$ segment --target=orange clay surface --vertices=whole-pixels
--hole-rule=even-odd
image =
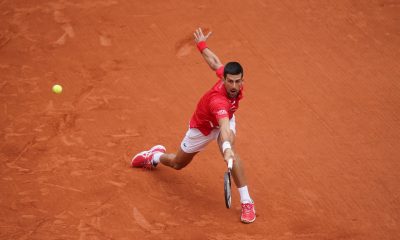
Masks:
[[[0,7],[0,239],[272,239],[276,240],[299,239],[378,239],[400,239],[400,2],[395,0],[348,1],[277,1],[255,0],[192,1],[64,0],[2,0]],[[238,60],[245,68],[245,96],[237,113],[237,147],[245,165],[251,194],[256,203],[257,221],[247,226],[239,221],[240,209],[238,192],[233,188],[233,207],[229,210],[225,208],[223,196],[223,173],[226,168],[214,142],[189,165],[180,172],[160,165],[154,172],[130,168],[130,160],[133,155],[156,144],[164,144],[171,153],[176,151],[187,129],[189,120],[198,100],[217,80],[196,49],[193,40],[193,32],[198,26],[214,31],[207,44],[224,62]],[[50,88],[57,83],[65,88],[61,95],[53,94]]]

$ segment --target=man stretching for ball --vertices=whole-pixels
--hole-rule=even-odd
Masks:
[[[195,31],[194,36],[197,46],[203,57],[212,70],[215,71],[219,79],[215,85],[207,92],[203,96],[200,100],[194,113],[190,121],[190,127],[181,143],[180,148],[176,154],[167,154],[164,146],[160,145],[156,145],[149,150],[141,152],[134,156],[131,163],[132,167],[154,168],[160,163],[178,170],[183,168],[189,164],[195,155],[205,148],[208,143],[216,139],[220,150],[226,162],[232,158],[233,162],[232,176],[240,194],[242,211],[241,212],[241,221],[245,223],[250,223],[255,221],[256,216],[255,214],[254,203],[249,194],[246,179],[240,158],[235,151],[234,143],[236,131],[235,126],[235,118],[234,114],[239,106],[239,102],[242,98],[243,86],[243,70],[240,64],[236,62],[229,62],[224,66],[219,59],[206,45],[206,40],[211,34],[204,35],[200,27]]]

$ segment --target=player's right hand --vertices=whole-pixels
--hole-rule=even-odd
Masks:
[[[234,153],[232,149],[229,148],[225,150],[224,155],[224,159],[226,163],[227,165],[228,163],[229,159],[233,159],[233,161],[235,160],[234,155]]]
[[[206,41],[208,38],[212,33],[211,31],[205,35],[203,33],[201,28],[200,28],[196,29],[196,30],[194,34],[195,42],[198,43],[204,41]]]

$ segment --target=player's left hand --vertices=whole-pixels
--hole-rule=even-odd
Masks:
[[[208,38],[212,33],[211,31],[209,32],[205,35],[203,33],[201,28],[197,28],[194,34],[194,36],[196,44],[203,41],[206,41]]]

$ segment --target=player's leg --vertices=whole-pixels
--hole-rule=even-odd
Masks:
[[[154,168],[161,162],[162,164],[173,168],[179,170],[183,168],[190,163],[193,158],[198,152],[188,153],[185,152],[180,149],[176,154],[166,153],[165,147],[161,145],[156,145],[149,150],[140,152],[140,153],[134,156],[131,163],[132,167],[141,167],[149,169]]]
[[[183,168],[189,164],[192,161],[193,157],[199,152],[189,153],[184,152],[182,149],[178,149],[180,150],[175,154],[167,154],[167,153],[159,155],[159,162],[160,162],[164,165],[171,167],[177,170],[179,170]],[[156,155],[155,158],[157,157]]]
[[[218,134],[218,131],[213,131],[207,136],[203,135],[198,129],[193,128],[188,130],[184,138],[181,143],[181,147],[176,154],[166,153],[165,147],[161,145],[157,145],[146,151],[143,151],[134,156],[131,163],[132,167],[141,167],[150,169],[155,167],[161,162],[162,164],[173,168],[179,170],[183,168],[188,165],[196,154],[205,148],[208,143],[215,139]]]
[[[160,162],[165,165],[173,168],[179,170],[183,168],[189,164],[192,160],[195,155],[206,147],[206,145],[214,139],[218,131],[214,131],[206,136],[200,132],[200,130],[193,128],[188,130],[184,138],[181,143],[181,146],[179,150],[176,154],[155,154],[155,162],[159,161]]]

